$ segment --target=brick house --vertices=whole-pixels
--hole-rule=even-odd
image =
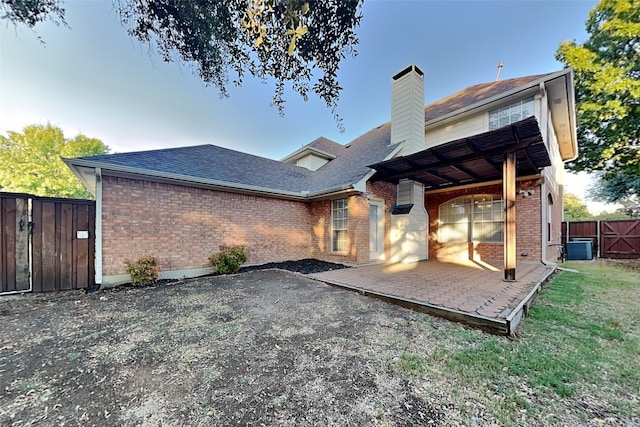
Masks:
[[[161,277],[190,277],[211,273],[207,258],[222,245],[243,244],[250,250],[249,264],[310,258],[353,264],[376,262],[409,262],[433,258],[505,259],[505,279],[514,279],[516,260],[555,261],[562,216],[563,164],[577,155],[573,74],[570,70],[475,85],[425,107],[423,71],[412,64],[392,77],[392,120],[343,145],[320,137],[280,161],[268,159],[212,145],[206,145],[68,159],[64,160],[96,198],[96,283],[108,286],[129,281],[123,262],[147,255],[157,256],[162,268]]]

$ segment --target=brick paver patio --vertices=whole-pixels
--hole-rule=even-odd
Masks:
[[[433,309],[432,314],[475,325],[480,321],[490,325],[493,321],[500,332],[506,327],[512,333],[516,325],[508,325],[514,318],[518,323],[522,315],[516,311],[522,311],[554,269],[539,262],[519,262],[517,266],[516,282],[503,282],[502,261],[489,261],[430,260],[409,264],[380,264],[330,271],[308,275],[324,282],[397,301]]]

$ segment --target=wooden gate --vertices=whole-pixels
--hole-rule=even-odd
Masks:
[[[28,214],[29,206],[29,197],[24,195],[5,195],[0,192],[0,226],[1,230],[0,241],[0,293],[11,293],[27,291],[31,290],[29,278],[29,218]]]
[[[614,221],[600,221],[601,233],[601,257],[610,258],[640,258],[640,220],[618,220]]]
[[[0,294],[32,291],[43,292],[86,288],[92,286],[95,281],[94,259],[95,255],[95,201],[49,198],[13,193],[0,193],[0,225],[2,232],[0,239]]]

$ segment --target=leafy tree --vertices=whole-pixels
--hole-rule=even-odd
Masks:
[[[0,188],[4,191],[21,192],[44,196],[68,197],[73,198],[91,198],[91,194],[86,190],[77,178],[60,158],[68,158],[104,154],[108,153],[108,147],[99,140],[80,134],[70,140],[65,138],[61,129],[48,124],[46,126],[40,125],[32,125],[24,127],[22,133],[10,131],[6,136],[0,134]]]
[[[640,0],[602,0],[590,13],[585,27],[590,36],[587,41],[579,45],[574,41],[562,42],[556,54],[557,59],[574,69],[576,81],[578,126],[578,137],[580,148],[580,157],[567,166],[574,171],[602,171],[601,179],[606,182],[626,183],[625,187],[619,187],[608,201],[618,201],[640,192],[640,82]]]
[[[591,216],[585,203],[576,195],[572,193],[565,193],[563,198],[564,212],[564,221],[573,221],[577,220],[590,218]]]
[[[231,74],[233,84],[241,85],[244,75],[248,73],[263,80],[274,79],[275,92],[272,102],[283,113],[285,83],[290,83],[295,91],[306,101],[311,90],[324,101],[331,110],[342,131],[341,118],[335,113],[341,89],[337,79],[339,64],[348,54],[355,56],[354,46],[359,43],[354,30],[360,24],[362,0],[114,0],[115,7],[130,34],[144,42],[155,44],[167,63],[179,58],[191,66],[206,84],[216,85],[223,97],[228,95],[227,89]],[[16,24],[21,23],[31,27],[46,19],[64,22],[64,10],[61,6],[63,0],[1,0],[0,7],[5,13],[3,17]],[[319,70],[321,75],[314,76],[314,70]]]
[[[622,208],[618,209],[618,212],[631,217],[635,217],[640,216],[640,173],[636,176],[628,176],[624,173],[619,173],[606,179],[599,175],[597,177],[596,184],[591,189],[589,195],[591,199],[605,202],[622,204]]]
[[[617,210],[620,213],[632,218],[640,218],[640,198],[634,198],[632,199],[626,199],[620,201],[622,207]]]
[[[0,11],[4,12],[4,15],[0,17],[15,23],[21,22],[31,28],[40,22],[47,20],[51,20],[56,23],[65,23],[64,18],[64,11],[59,0],[2,0],[0,4]]]

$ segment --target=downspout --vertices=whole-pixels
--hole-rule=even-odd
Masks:
[[[548,227],[550,220],[548,217],[548,198],[546,197],[547,191],[546,187],[547,185],[546,180],[543,180],[540,191],[541,203],[540,202],[541,210],[541,263],[546,266],[557,267],[557,264],[553,262],[547,260],[547,249],[549,236],[546,235],[549,232]]]
[[[102,229],[102,179],[101,168],[95,168],[95,188],[96,208],[95,231],[95,284],[91,291],[97,291],[101,286],[103,279],[103,258],[102,250],[103,246],[102,237],[103,236]]]
[[[547,260],[547,247],[549,236],[547,236],[549,219],[548,216],[548,211],[547,186],[546,179],[543,179],[540,190],[541,222],[541,264],[548,266],[557,267],[556,263]],[[548,110],[546,100],[546,91],[544,83],[542,81],[539,85],[539,93],[533,97],[536,101],[537,115],[539,118],[539,122],[545,133],[544,138],[545,145],[549,150],[548,131]]]

